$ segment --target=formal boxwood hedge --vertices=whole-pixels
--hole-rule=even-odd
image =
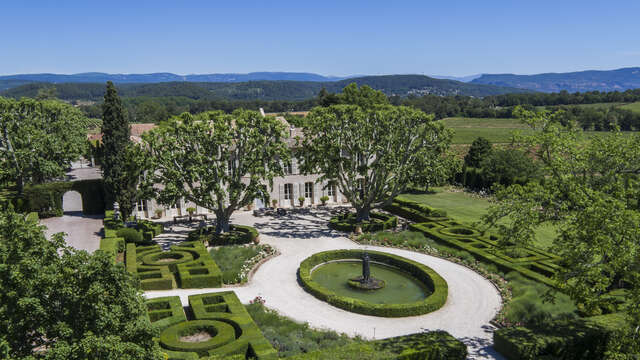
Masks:
[[[360,259],[362,255],[362,250],[336,250],[317,253],[304,260],[300,265],[298,273],[300,282],[305,290],[321,300],[345,310],[362,314],[386,317],[399,317],[419,315],[435,311],[442,307],[446,302],[448,294],[447,282],[433,270],[427,266],[399,256],[370,250],[368,253],[372,261],[383,263],[397,268],[408,273],[419,280],[434,293],[423,300],[412,303],[398,304],[374,304],[356,299],[337,295],[311,279],[311,273],[314,267],[329,261],[347,259]]]
[[[208,243],[209,246],[239,245],[252,243],[260,235],[254,227],[234,224],[230,224],[230,231],[226,233],[218,234],[215,231],[215,227],[210,227],[198,229],[189,233],[187,238],[191,241],[195,241],[197,240]]]
[[[105,196],[104,185],[102,179],[91,179],[89,180],[81,180],[70,182],[54,182],[36,185],[29,185],[25,186],[22,196],[13,199],[14,205],[18,205],[17,210],[24,212],[37,212],[41,218],[56,216],[62,216],[63,212],[63,195],[69,191],[76,191],[81,194],[82,200],[83,213],[89,215],[95,215],[102,214],[105,210]]]
[[[163,330],[172,325],[182,322],[187,321],[187,318],[185,314],[179,297],[174,296],[172,297],[163,297],[151,299],[147,299],[145,302],[146,308],[147,306],[148,315],[153,327],[159,330]]]
[[[228,323],[215,320],[195,320],[178,323],[167,328],[160,334],[160,344],[162,348],[174,351],[183,352],[194,352],[201,356],[208,356],[210,351],[228,344],[236,340],[236,335],[234,327]],[[190,342],[180,341],[181,337],[198,333],[201,332],[206,332],[212,335],[209,340],[198,342]]]
[[[169,251],[163,251],[159,245],[137,246],[133,243],[127,244],[126,254],[125,254],[127,270],[132,273],[137,274],[144,290],[162,290],[171,289],[177,286],[181,288],[209,288],[222,286],[222,272],[210,256],[202,243],[197,242],[183,242],[178,245],[173,245]],[[165,262],[161,261],[163,258],[172,260]]]
[[[114,262],[118,253],[125,251],[125,242],[123,238],[113,237],[107,238],[101,238],[100,243],[99,250],[103,251],[109,254],[113,258]]]
[[[494,348],[509,360],[555,359],[560,360],[603,359],[608,351],[616,352],[615,341],[634,332],[629,329],[623,315],[617,314],[607,315],[583,319],[563,320],[558,320],[543,329],[529,329],[522,327],[503,328],[494,332]]]
[[[519,248],[498,246],[499,237],[492,234],[483,234],[474,228],[457,222],[441,215],[446,214],[419,203],[398,197],[391,206],[387,207],[388,211],[416,222],[408,226],[410,230],[420,232],[426,236],[444,245],[466,251],[479,261],[496,265],[499,270],[505,272],[516,271],[529,278],[554,287],[558,286],[552,278],[560,268],[560,258],[546,251],[533,247]]]
[[[233,291],[203,294],[189,296],[189,302],[193,315],[194,320],[187,322],[178,296],[148,300],[146,301],[149,317],[154,327],[163,330],[157,341],[169,360],[174,359],[198,359],[204,356],[208,359],[245,359],[274,360],[278,358],[275,350],[262,334],[244,307],[240,302]],[[218,334],[210,342],[196,343],[187,343],[177,340],[182,336],[199,329],[215,327]]]
[[[375,212],[370,212],[370,221],[358,223],[356,221],[356,214],[354,213],[341,214],[331,218],[329,222],[329,226],[331,229],[348,232],[352,232],[355,231],[356,226],[360,226],[363,232],[375,232],[395,228],[397,225],[397,218],[396,216]]]

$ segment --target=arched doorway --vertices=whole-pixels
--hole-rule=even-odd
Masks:
[[[62,201],[62,206],[64,214],[83,214],[83,203],[81,194],[77,191],[72,190],[64,193]]]

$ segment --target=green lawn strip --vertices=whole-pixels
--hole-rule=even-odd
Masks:
[[[431,194],[402,194],[401,197],[410,200],[427,205],[436,209],[444,210],[450,218],[454,219],[467,225],[471,225],[481,220],[481,217],[486,213],[490,203],[488,199],[473,195],[466,192],[458,191],[451,191],[441,188],[435,188],[435,193]],[[544,225],[536,229],[536,239],[533,245],[542,249],[547,249],[551,246],[553,239],[556,235],[556,228],[551,225]],[[501,223],[507,223],[506,219]]]
[[[215,261],[222,272],[222,276],[224,284],[231,284],[243,282],[241,274],[243,265],[249,260],[258,255],[263,246],[259,245],[241,246],[243,245],[233,245],[214,248],[209,251],[211,258]]]

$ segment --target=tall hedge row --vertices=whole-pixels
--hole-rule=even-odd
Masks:
[[[18,197],[13,200],[14,204],[20,211],[29,212],[37,212],[41,218],[56,216],[62,216],[63,212],[63,195],[69,191],[76,191],[81,194],[82,200],[83,213],[89,215],[98,215],[103,213],[106,207],[103,181],[100,179],[92,179],[69,182],[54,182],[37,185],[30,185],[26,186],[22,196]]]

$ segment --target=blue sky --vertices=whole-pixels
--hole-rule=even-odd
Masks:
[[[329,75],[421,73],[459,76],[480,73],[521,73],[558,72],[640,66],[640,1],[575,1],[571,0],[539,1],[348,1],[166,1],[120,0],[104,1],[55,1],[5,0],[0,3],[0,74],[49,72],[70,73],[93,71],[116,73],[174,72],[179,74],[266,71],[304,71]]]

